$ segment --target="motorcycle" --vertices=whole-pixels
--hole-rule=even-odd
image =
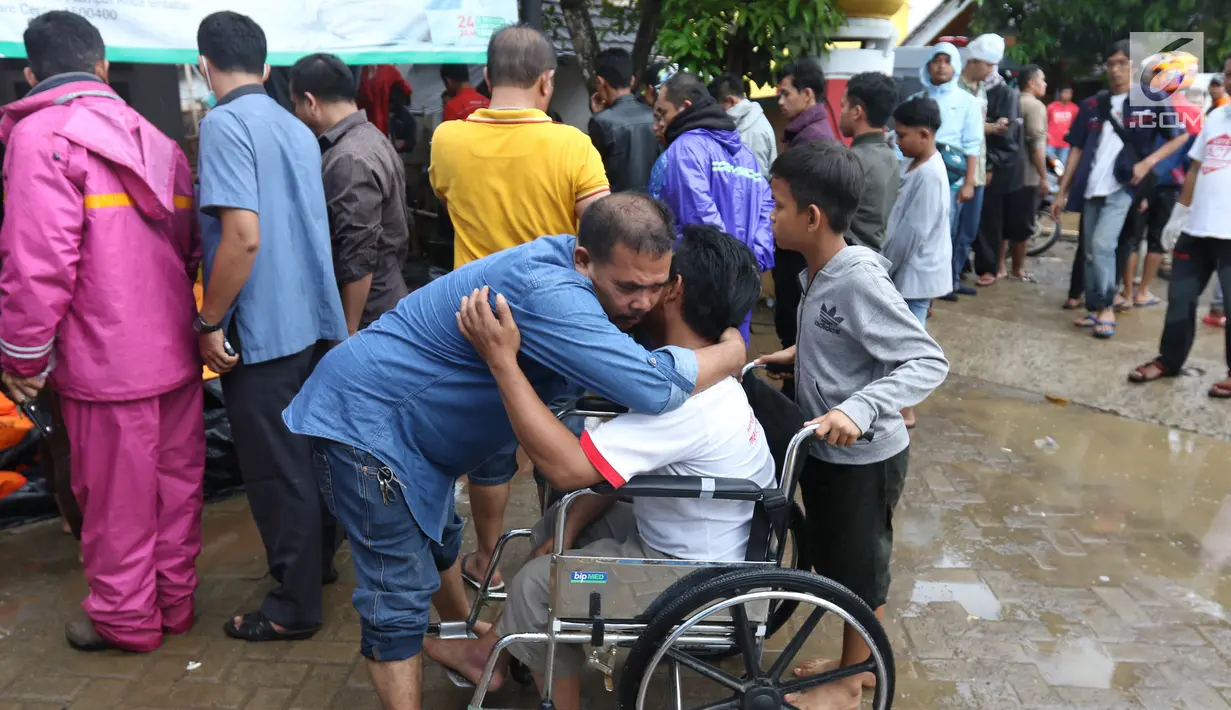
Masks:
[[[1027,244],[1027,254],[1032,257],[1038,256],[1048,251],[1059,240],[1062,230],[1061,223],[1051,217],[1051,208],[1059,192],[1059,184],[1065,170],[1065,165],[1057,158],[1048,152],[1045,158],[1049,191],[1047,196],[1042,198],[1037,209],[1034,230]]]

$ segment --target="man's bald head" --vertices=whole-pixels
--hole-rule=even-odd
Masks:
[[[544,73],[557,69],[557,58],[554,48],[541,31],[524,25],[510,25],[495,32],[489,41],[487,61],[487,77],[491,88],[510,87],[521,89],[531,89]]]

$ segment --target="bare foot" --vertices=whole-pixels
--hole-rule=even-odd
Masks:
[[[69,523],[66,519],[62,518],[60,520],[60,530],[62,534],[72,534],[72,530]]]
[[[443,640],[429,637],[424,639],[423,649],[427,657],[439,664],[455,671],[477,686],[480,681],[490,652],[491,644],[481,639],[457,639]],[[498,667],[491,679],[488,690],[495,691],[501,687],[504,679]]]
[[[819,658],[805,661],[794,669],[794,675],[801,678],[806,676],[815,675],[836,669],[838,666],[838,661],[833,659],[823,659]],[[869,689],[875,688],[876,684],[876,679],[875,674],[868,672],[861,675],[861,679],[862,687]]]
[[[822,685],[808,690],[803,693],[797,693],[786,696],[785,700],[801,710],[858,710],[862,702],[862,693],[860,684],[848,678],[842,681]]]

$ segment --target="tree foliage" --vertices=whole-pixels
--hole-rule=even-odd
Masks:
[[[578,55],[584,79],[593,87],[593,54],[616,37],[636,36],[633,53],[638,73],[653,55],[665,56],[682,66],[706,76],[730,71],[759,83],[772,81],[772,66],[793,57],[822,54],[830,37],[845,20],[841,12],[831,0],[760,0],[742,3],[731,0],[560,0],[559,11],[549,3],[544,4],[544,27],[556,39],[569,39]]]
[[[1204,61],[1208,71],[1219,71],[1224,57],[1231,53],[1231,14],[1226,0],[983,0],[975,16],[974,29],[978,32],[996,32],[1017,34],[1017,44],[1008,51],[1015,59],[1059,66],[1070,76],[1078,77],[1091,74],[1102,61],[1104,52],[1115,40],[1126,39],[1132,31],[1199,31],[1205,33]]]
[[[704,75],[729,71],[761,83],[772,82],[772,66],[781,64],[789,58],[823,55],[828,40],[845,20],[836,3],[793,0],[759,0],[755,2],[737,3],[721,0],[664,0],[662,28],[659,33],[658,50],[680,64]]]

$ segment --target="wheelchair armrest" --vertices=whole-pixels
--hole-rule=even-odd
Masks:
[[[718,478],[695,476],[656,475],[639,475],[617,489],[607,484],[601,484],[590,489],[598,493],[613,494],[625,497],[694,498],[698,499],[707,498],[720,500],[759,501],[763,496],[762,488],[752,481],[746,479]]]
[[[610,400],[594,395],[581,396],[570,408],[582,411],[593,412],[602,412],[614,415],[627,413],[629,409]]]

